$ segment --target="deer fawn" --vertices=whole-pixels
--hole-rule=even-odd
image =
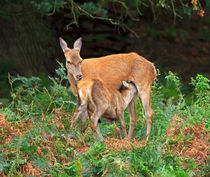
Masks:
[[[147,127],[146,134],[146,140],[148,140],[151,129],[152,114],[153,114],[150,103],[150,97],[151,87],[154,80],[156,76],[156,71],[154,65],[150,62],[144,58],[133,52],[125,54],[115,54],[97,58],[92,58],[83,60],[80,56],[80,52],[82,44],[82,39],[80,38],[75,41],[73,49],[68,48],[67,43],[61,38],[59,38],[61,47],[64,53],[66,60],[66,66],[68,73],[68,79],[71,85],[70,86],[73,93],[75,96],[77,93],[77,82],[83,78],[96,79],[102,80],[107,85],[118,90],[122,87],[122,81],[132,82],[136,87],[141,99],[145,113]],[[136,97],[134,97],[128,106],[128,110],[130,119],[130,125],[128,134],[128,138],[131,138],[134,130],[137,119],[136,108]],[[84,113],[81,117],[81,127],[84,127],[86,117]]]
[[[121,126],[125,137],[128,137],[125,124],[124,117],[124,111],[137,92],[136,88],[134,84],[123,81],[123,85],[120,91],[112,88],[101,81],[97,79],[83,79],[77,84],[78,104],[77,111],[73,114],[72,120],[71,127],[73,127],[76,121],[81,114],[87,111],[91,116],[89,116],[91,120],[91,127],[97,132],[102,142],[104,140],[102,135],[98,126],[98,121],[101,116],[109,123],[113,124],[115,120],[120,120]],[[120,131],[119,129],[116,129],[119,137],[121,138]]]

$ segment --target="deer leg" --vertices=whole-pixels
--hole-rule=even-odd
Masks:
[[[128,135],[126,130],[126,126],[124,118],[124,111],[119,111],[118,116],[118,117],[120,121],[123,132],[123,133],[126,139],[127,137],[128,139]]]
[[[119,139],[122,139],[120,128],[118,128],[114,121],[112,119],[104,118],[108,123],[115,126],[115,135],[117,135]]]
[[[113,124],[116,128],[115,131],[116,136],[117,135],[119,139],[122,139],[120,128],[119,129],[115,123],[114,121]]]
[[[152,118],[153,112],[151,108],[150,100],[150,96],[151,88],[147,88],[149,89],[145,89],[145,90],[140,92],[140,96],[142,103],[145,113],[147,127],[146,134],[146,141],[148,141],[151,129]]]
[[[71,121],[71,127],[72,129],[74,125],[77,120],[82,113],[83,115],[85,111],[86,112],[87,105],[85,104],[83,105],[79,105],[77,108],[77,110],[74,114]]]
[[[135,96],[129,104],[128,107],[127,107],[130,119],[130,122],[128,135],[128,139],[131,139],[133,134],[134,129],[136,124],[137,119],[136,106],[136,98]]]
[[[98,125],[98,121],[99,119],[105,111],[105,110],[100,109],[102,110],[100,110],[96,108],[92,115],[91,114],[91,118],[89,119],[91,119],[91,123],[90,124],[92,129],[94,129],[97,133],[99,135],[100,141],[104,141],[104,139],[100,131],[100,129]]]
[[[85,111],[81,113],[81,131],[83,132],[85,128],[85,126],[86,120],[88,116],[87,111]]]

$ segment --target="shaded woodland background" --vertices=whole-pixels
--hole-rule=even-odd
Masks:
[[[170,70],[179,74],[184,81],[189,81],[190,77],[194,76],[198,73],[208,77],[210,76],[210,62],[209,58],[210,46],[210,2],[203,0],[140,0],[126,1],[114,0],[84,1],[62,0],[58,1],[42,0],[2,0],[0,3],[0,86],[0,97],[5,97],[9,95],[8,72],[12,75],[20,74],[26,76],[38,76],[44,79],[49,75],[53,76],[57,64],[56,60],[64,62],[64,57],[58,41],[59,36],[64,38],[72,48],[73,43],[78,37],[82,36],[83,40],[81,55],[84,58],[96,57],[116,53],[122,53],[134,51],[151,61],[154,62],[157,68],[166,73]]]

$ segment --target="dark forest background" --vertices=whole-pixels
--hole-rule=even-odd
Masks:
[[[38,76],[44,79],[49,75],[53,76],[58,61],[64,62],[64,57],[58,41],[60,36],[66,40],[71,48],[76,39],[81,36],[83,40],[81,55],[84,58],[96,57],[116,53],[136,52],[147,59],[155,63],[155,65],[162,73],[166,73],[170,70],[178,74],[184,82],[188,81],[198,73],[208,77],[210,76],[210,61],[209,57],[210,49],[210,0],[132,0],[128,1],[116,0],[83,1],[63,0],[0,0],[0,7],[0,97],[6,97],[9,95],[8,72],[12,75]]]

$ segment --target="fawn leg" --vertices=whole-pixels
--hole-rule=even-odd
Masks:
[[[120,128],[118,128],[114,121],[114,120],[106,118],[104,118],[108,123],[115,126],[115,134],[119,137],[117,138],[122,139]]]
[[[127,137],[128,139],[128,135],[126,130],[126,126],[124,118],[124,111],[119,111],[118,116],[118,117],[120,121],[123,132],[123,133],[126,139]]]
[[[81,131],[83,132],[85,128],[85,126],[86,120],[88,116],[87,111],[85,111],[81,113]]]
[[[100,131],[100,129],[98,125],[98,121],[101,116],[105,111],[104,109],[97,109],[97,106],[96,108],[92,115],[91,116],[91,123],[90,124],[92,129],[94,129],[96,131],[100,138],[100,141],[104,141],[104,139]]]
[[[77,110],[74,114],[72,118],[71,124],[71,128],[73,128],[74,125],[77,120],[82,113],[86,112],[86,109],[87,105],[85,104],[83,105],[79,105],[77,108]]]
[[[130,119],[130,123],[129,127],[128,138],[131,139],[133,134],[134,129],[136,124],[137,119],[136,106],[136,98],[135,96],[129,104],[128,107],[127,107]]]

